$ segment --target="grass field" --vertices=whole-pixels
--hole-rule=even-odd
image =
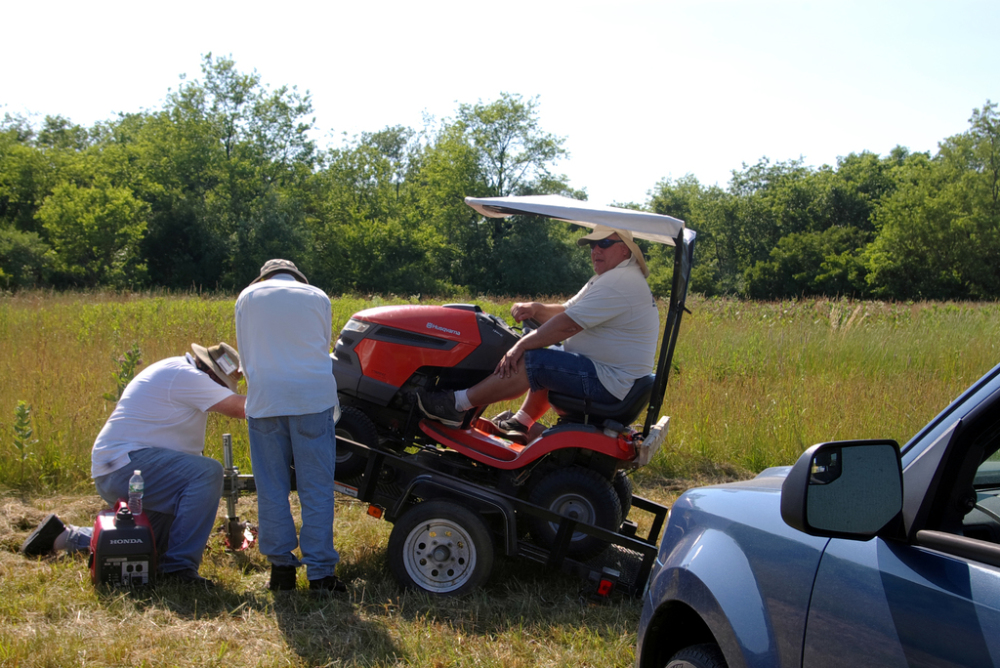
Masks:
[[[144,364],[186,351],[191,343],[234,342],[233,299],[199,295],[18,293],[0,298],[0,666],[136,665],[363,666],[631,666],[640,603],[620,597],[601,607],[582,601],[577,580],[516,562],[500,563],[487,587],[465,599],[439,600],[398,590],[385,565],[384,550],[391,525],[368,518],[362,507],[345,499],[338,502],[337,545],[343,559],[339,574],[352,582],[347,597],[317,600],[302,592],[277,596],[265,591],[267,564],[255,550],[232,555],[214,538],[201,571],[222,585],[209,594],[164,587],[132,594],[93,589],[84,560],[70,557],[33,561],[16,554],[23,538],[48,511],[77,524],[90,524],[101,505],[89,479],[89,448],[113,405],[103,394],[115,392],[119,357],[137,346]],[[662,412],[673,418],[666,446],[635,478],[638,493],[667,504],[688,485],[748,476],[768,466],[791,463],[804,448],[817,441],[869,437],[906,440],[973,381],[996,364],[1000,309],[996,304],[900,304],[817,301],[760,304],[691,298]],[[250,472],[246,425],[213,414],[205,453],[220,459],[222,433],[232,433],[237,465]],[[334,301],[334,330],[362,307],[415,300],[342,298]],[[484,309],[505,317],[510,303],[475,299]],[[253,498],[241,499],[240,516],[254,521]]]
[[[368,517],[361,505],[341,500],[336,509],[336,543],[343,559],[337,573],[350,582],[348,595],[334,598],[310,596],[301,571],[298,592],[267,592],[268,566],[256,549],[234,554],[224,551],[221,535],[213,537],[200,572],[220,584],[210,592],[164,586],[131,592],[93,588],[85,558],[64,556],[35,562],[15,553],[19,542],[47,510],[78,523],[90,522],[100,506],[96,497],[62,496],[26,503],[7,498],[0,515],[0,666],[427,666],[564,667],[632,665],[640,603],[624,596],[602,605],[591,604],[580,596],[581,580],[519,561],[499,562],[488,585],[461,599],[435,599],[423,593],[400,591],[385,565],[384,550],[391,525]],[[253,497],[240,501],[240,518],[255,519]]]

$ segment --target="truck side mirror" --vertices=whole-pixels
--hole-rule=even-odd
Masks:
[[[890,440],[822,442],[805,451],[790,471],[782,486],[781,505],[782,518],[790,526],[811,535],[866,540],[876,535],[900,513],[902,506],[902,475],[898,443]]]

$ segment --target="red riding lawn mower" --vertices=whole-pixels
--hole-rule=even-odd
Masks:
[[[466,203],[487,217],[534,216],[551,218],[590,228],[599,224],[631,231],[636,237],[676,247],[669,308],[655,373],[638,380],[624,400],[613,404],[597,404],[550,392],[548,398],[559,421],[531,440],[503,437],[480,409],[468,412],[462,427],[454,428],[424,418],[415,402],[416,389],[466,389],[489,375],[522,333],[471,303],[436,306],[407,305],[372,308],[356,313],[342,329],[331,356],[342,408],[338,437],[415,459],[424,466],[528,502],[582,523],[616,531],[627,517],[632,503],[632,485],[626,473],[649,462],[666,436],[668,418],[658,419],[685,304],[696,236],[682,221],[663,215],[595,205],[558,196],[475,198],[466,198]],[[523,522],[535,543],[546,549],[555,541],[559,524],[529,515]],[[608,544],[577,530],[570,541],[569,556],[581,560],[594,556]],[[362,474],[366,462],[348,449],[338,448],[337,479],[345,481]],[[643,425],[631,426],[645,411]]]

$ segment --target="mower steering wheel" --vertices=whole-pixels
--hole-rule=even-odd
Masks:
[[[522,335],[525,335],[536,329],[537,329],[541,326],[540,322],[533,318],[529,318],[521,323],[519,328],[522,332]]]

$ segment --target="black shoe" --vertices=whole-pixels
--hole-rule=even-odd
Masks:
[[[216,584],[212,581],[199,575],[197,571],[193,569],[184,569],[184,570],[169,572],[159,572],[158,581],[163,584],[173,584],[202,586],[206,588],[214,588]]]
[[[339,593],[344,593],[348,590],[346,584],[335,575],[331,575],[326,577],[309,581],[309,589],[313,591]]]
[[[66,529],[65,525],[61,522],[55,514],[49,514],[28,537],[21,546],[21,552],[27,556],[38,556],[52,552],[54,548],[54,542]]]
[[[500,433],[509,437],[526,437],[530,428],[515,419],[509,412],[499,414],[490,420],[497,428]]]
[[[296,589],[296,567],[292,566],[287,566],[271,565],[271,577],[268,585],[268,589],[274,591],[288,591]]]
[[[455,393],[451,391],[428,392],[421,388],[417,393],[417,401],[422,412],[431,419],[452,427],[461,427],[464,421],[465,413],[455,408]]]

